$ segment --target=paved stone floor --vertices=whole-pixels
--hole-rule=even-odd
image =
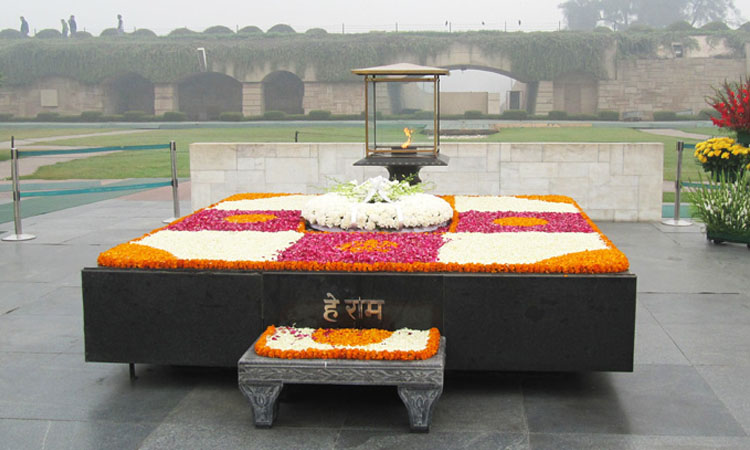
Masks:
[[[601,228],[631,259],[632,271],[639,276],[635,368],[634,373],[481,373],[448,374],[429,434],[409,434],[406,411],[394,388],[289,386],[282,395],[279,418],[271,430],[253,429],[250,407],[238,389],[235,371],[138,365],[138,381],[129,381],[127,365],[84,363],[82,327],[80,268],[94,265],[99,252],[162,225],[161,219],[171,216],[171,203],[138,195],[80,206],[23,220],[24,231],[38,235],[36,240],[20,243],[0,242],[0,449],[33,449],[344,448],[599,449],[748,449],[750,443],[750,252],[744,245],[709,245],[697,227],[670,229],[657,224],[601,223]],[[1,223],[0,230],[10,231],[13,223]]]

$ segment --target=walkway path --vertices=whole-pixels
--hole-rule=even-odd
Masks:
[[[449,373],[428,434],[409,434],[404,408],[393,387],[290,385],[281,397],[279,421],[270,429],[253,428],[251,407],[237,387],[237,371],[137,364],[138,380],[130,382],[127,364],[85,363],[81,281],[81,267],[96,267],[98,253],[164,225],[160,221],[173,213],[171,201],[149,201],[118,198],[35,217],[24,223],[24,231],[37,235],[36,240],[0,245],[0,448],[37,449],[47,447],[128,449],[245,448],[331,449],[348,448],[466,448],[563,449],[567,448],[716,449],[750,449],[750,442],[750,284],[746,267],[749,251],[743,244],[712,245],[697,226],[678,228],[646,223],[596,223],[629,259],[632,273],[638,275],[634,371],[625,373]],[[9,232],[11,223],[0,228]]]
[[[680,130],[670,129],[640,129],[638,130],[647,133],[665,136],[670,136],[679,138],[692,139],[697,139],[702,140],[711,138],[712,136],[703,134],[691,133],[685,132]]]

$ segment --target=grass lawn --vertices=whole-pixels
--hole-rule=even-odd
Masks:
[[[43,128],[21,127],[3,127],[0,127],[0,142],[10,142],[11,137],[15,137],[17,141],[25,139],[31,139],[44,138],[58,136],[64,136],[97,133],[112,131],[115,129],[99,128]],[[0,150],[0,162],[10,158],[10,146],[9,144]]]
[[[363,125],[354,123],[331,126],[252,126],[237,128],[204,128],[155,130],[139,133],[39,142],[40,145],[93,146],[160,144],[175,139],[178,150],[178,176],[189,177],[188,145],[197,142],[294,142],[295,131],[299,131],[298,142],[362,142],[364,138]],[[64,162],[42,167],[34,174],[25,178],[44,179],[103,179],[168,177],[170,173],[168,151],[153,151],[118,153]],[[676,138],[645,133],[636,129],[624,128],[564,128],[507,128],[494,135],[470,139],[463,139],[459,142],[660,142],[664,144],[664,180],[674,180],[676,163]],[[700,169],[689,152],[685,152],[683,164],[683,178],[696,180]],[[404,138],[401,126],[394,125],[386,130],[384,141],[402,142]],[[414,133],[418,141],[430,141],[431,137]],[[458,141],[453,139],[443,139],[443,143]],[[693,143],[698,141],[684,140]]]

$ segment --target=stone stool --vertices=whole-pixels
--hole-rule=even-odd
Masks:
[[[284,359],[259,356],[255,351],[255,342],[238,361],[239,388],[252,404],[255,427],[271,427],[278,411],[278,397],[285,383],[296,384],[387,385],[396,386],[400,397],[407,408],[411,431],[428,432],[434,408],[442,392],[445,366],[445,337],[441,337],[439,351],[430,359],[406,361],[330,359]]]

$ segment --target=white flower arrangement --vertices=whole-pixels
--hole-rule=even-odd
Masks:
[[[422,231],[430,228],[434,229],[445,224],[450,221],[453,215],[453,211],[449,203],[442,199],[430,194],[418,193],[400,196],[398,200],[390,202],[363,203],[354,198],[347,197],[337,193],[328,193],[310,200],[302,209],[302,217],[306,219],[311,226],[326,230],[342,229],[347,230],[399,230],[405,228],[411,231]]]

